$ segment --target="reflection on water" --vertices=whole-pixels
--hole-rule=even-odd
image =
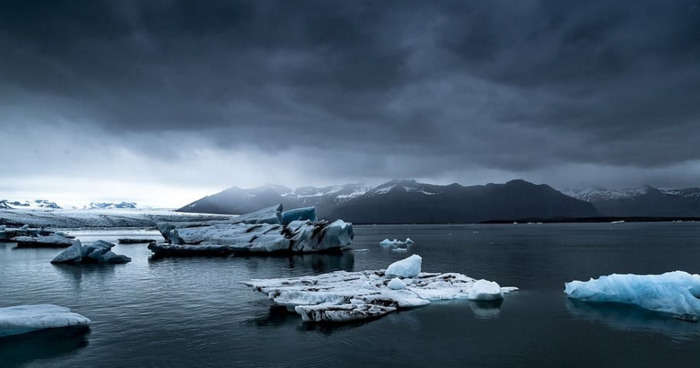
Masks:
[[[624,331],[653,332],[666,334],[677,339],[690,339],[698,334],[698,324],[678,320],[674,318],[670,314],[655,312],[633,305],[617,303],[594,303],[566,298],[566,309],[577,319],[604,324],[612,328]]]
[[[472,310],[477,318],[486,319],[490,319],[499,318],[501,311],[501,307],[504,300],[500,299],[501,300],[485,301],[469,301],[469,305]]]
[[[133,258],[126,265],[100,265],[60,266],[49,264],[59,251],[47,249],[15,250],[0,243],[0,306],[49,303],[65,306],[92,319],[88,347],[86,337],[45,339],[31,344],[0,344],[0,368],[22,364],[28,368],[203,366],[230,367],[356,367],[360,366],[443,367],[481,366],[500,367],[695,367],[700,359],[700,324],[687,323],[631,307],[577,304],[567,300],[563,290],[565,281],[615,273],[656,274],[678,269],[700,274],[700,224],[627,224],[611,228],[605,224],[500,225],[356,226],[353,247],[367,252],[281,257],[169,258],[150,262],[147,244],[116,245],[115,252]],[[271,300],[241,283],[250,279],[297,277],[341,270],[352,271],[381,269],[414,253],[423,257],[423,272],[458,272],[522,289],[507,296],[501,305],[465,301],[436,302],[420,308],[392,313],[373,322],[335,326],[304,324],[299,316],[271,306]],[[145,232],[93,230],[75,234],[84,242],[101,239],[115,243],[118,237],[140,237]],[[408,238],[416,242],[403,254],[380,247],[382,238]],[[158,238],[158,232],[146,232]]]
[[[18,367],[33,361],[52,358],[75,351],[88,346],[87,334],[89,329],[85,327],[78,328],[62,328],[39,331],[21,335],[0,338],[0,362],[3,368]]]

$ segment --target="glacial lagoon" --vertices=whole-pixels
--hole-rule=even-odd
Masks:
[[[676,270],[700,274],[700,223],[627,223],[615,224],[424,225],[356,226],[352,248],[368,251],[329,255],[310,255],[286,257],[178,258],[153,259],[145,244],[118,244],[113,251],[133,259],[124,265],[53,265],[48,262],[61,250],[51,249],[16,249],[12,243],[0,243],[0,306],[52,303],[65,306],[93,320],[88,334],[66,331],[0,340],[0,365],[4,367],[144,366],[153,367],[353,367],[362,366],[525,367],[658,366],[695,367],[700,359],[700,324],[684,322],[634,307],[612,304],[590,304],[568,299],[564,293],[564,282],[617,273],[656,274]],[[274,307],[269,300],[240,282],[252,279],[304,276],[342,270],[355,271],[379,269],[412,254],[420,254],[425,272],[456,272],[521,288],[500,303],[479,303],[462,300],[440,302],[392,314],[374,321],[336,326],[304,324],[299,316]],[[132,230],[68,231],[85,243],[99,239],[116,243],[118,238],[160,238],[158,231]],[[378,245],[384,239],[407,239],[415,241],[402,252]]]

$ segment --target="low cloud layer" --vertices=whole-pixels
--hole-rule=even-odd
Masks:
[[[562,187],[594,184],[615,187],[649,184],[670,187],[700,185],[700,105],[697,101],[700,82],[700,5],[694,1],[641,1],[631,4],[602,1],[419,2],[415,1],[211,1],[82,1],[62,2],[18,1],[0,3],[0,149],[3,159],[0,194],[65,192],[58,183],[87,183],[105,180],[124,187],[124,197],[163,197],[157,203],[179,205],[203,193],[233,185],[252,186],[272,182],[293,186],[365,181],[371,183],[397,177],[475,184],[523,178]],[[166,199],[158,189],[138,191],[139,182],[146,188],[168,188]],[[86,196],[106,198],[85,188]],[[171,198],[187,191],[187,199]]]

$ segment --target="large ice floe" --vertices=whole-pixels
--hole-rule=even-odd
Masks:
[[[66,249],[54,258],[51,262],[55,264],[66,263],[76,264],[79,263],[107,263],[118,264],[130,262],[132,259],[126,256],[116,254],[110,250],[116,245],[105,241],[99,240],[87,245],[83,245],[78,239],[73,245]]]
[[[38,305],[23,305],[0,308],[0,337],[23,334],[40,330],[47,329],[69,327],[87,327],[91,322],[89,318],[73,312],[68,308],[50,304],[40,304]]]
[[[314,253],[339,251],[350,245],[354,236],[352,225],[341,220],[330,222],[317,220],[315,208],[309,207],[284,211],[281,204],[223,221],[158,223],[157,227],[167,242],[149,244],[148,248],[157,255],[166,256],[228,255],[233,253],[258,254],[285,253]]]
[[[565,284],[565,293],[571,298],[589,302],[612,302],[636,305],[653,311],[672,314],[682,319],[696,320],[700,312],[700,275],[679,271],[675,271],[657,275],[613,274],[586,281],[573,281]]]
[[[514,287],[501,288],[494,282],[485,287],[480,286],[481,282],[460,273],[420,273],[422,260],[417,254],[394,263],[385,270],[352,272],[340,271],[314,276],[272,279],[254,279],[243,283],[258,291],[264,293],[277,304],[301,315],[302,319],[307,322],[338,323],[380,317],[399,309],[416,307],[428,304],[432,301],[458,299],[481,300],[494,300],[503,298],[503,294],[518,289]],[[498,288],[493,290],[492,284]]]

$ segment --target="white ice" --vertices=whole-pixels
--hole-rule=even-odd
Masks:
[[[397,240],[397,239],[390,240],[386,238],[378,244],[385,246],[392,246],[407,245],[411,245],[415,242],[408,238],[404,241]]]
[[[696,316],[700,314],[700,275],[692,274],[682,271],[675,271],[656,275],[614,274],[584,281],[573,281],[565,284],[565,292],[571,298],[592,302],[613,302],[636,305],[654,311],[681,315],[686,314]]]
[[[485,301],[503,299],[503,292],[499,284],[495,282],[481,279],[474,283],[470,292],[469,291],[468,299],[473,300],[481,300]]]
[[[421,265],[422,259],[419,255],[415,254],[409,257],[399,261],[393,263],[387,267],[386,272],[386,276],[413,277],[417,276],[421,271]]]
[[[402,308],[410,308],[426,305],[432,301],[456,299],[468,299],[476,280],[462,274],[454,273],[419,273],[412,277],[404,277],[390,276],[385,270],[352,272],[340,271],[313,276],[273,279],[256,279],[243,283],[265,294],[278,305],[285,306],[288,310],[299,313],[304,321],[325,322],[341,322],[362,319],[375,318]],[[417,259],[420,264],[420,257],[415,255],[403,260],[415,266]],[[503,292],[507,290],[514,290],[518,288],[503,288]]]
[[[87,326],[92,322],[88,318],[73,312],[68,308],[50,304],[41,304],[37,305],[24,305],[0,308],[0,337],[21,334],[49,328],[56,328],[76,326]]]

